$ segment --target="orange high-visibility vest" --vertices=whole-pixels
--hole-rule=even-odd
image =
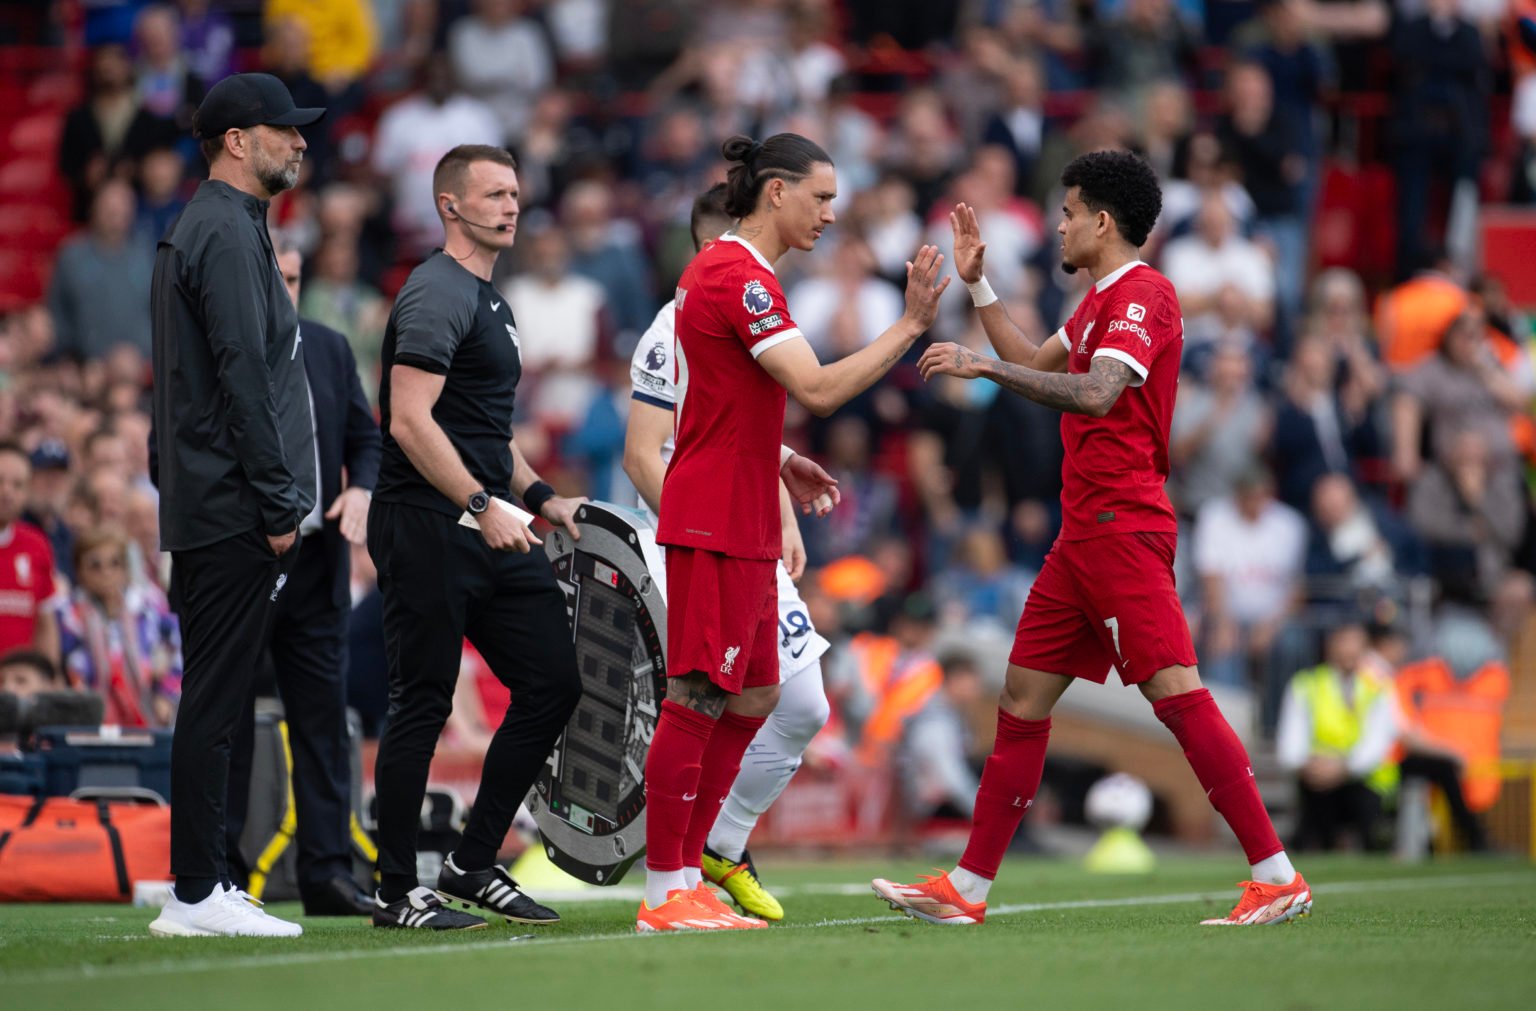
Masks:
[[[1510,435],[1516,449],[1529,463],[1536,463],[1536,420],[1528,409],[1512,416],[1510,422]],[[1511,372],[1521,364],[1521,359],[1527,352],[1523,345],[1491,327],[1487,327],[1487,338],[1489,345],[1495,356]]]
[[[1503,706],[1510,693],[1510,675],[1503,662],[1490,662],[1465,679],[1457,679],[1443,659],[1431,658],[1402,667],[1395,680],[1400,707],[1407,721],[1456,750],[1463,757],[1462,787],[1468,807],[1479,812],[1489,809],[1498,798],[1501,782],[1499,764]]]
[[[1469,301],[1467,293],[1451,279],[1435,274],[1421,274],[1383,294],[1377,301],[1375,316],[1376,331],[1384,362],[1395,372],[1406,372],[1421,363],[1438,349],[1445,331],[1467,308]]]
[[[876,701],[872,712],[864,726],[859,749],[860,756],[867,761],[875,761],[891,750],[900,738],[906,720],[917,713],[942,684],[942,670],[936,660],[926,656],[903,656],[895,639],[864,632],[854,638],[849,647],[857,662],[866,692]]]

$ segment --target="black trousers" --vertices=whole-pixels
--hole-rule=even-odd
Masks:
[[[368,545],[379,574],[390,685],[389,712],[376,763],[379,864],[383,894],[390,901],[416,885],[416,837],[431,759],[451,707],[465,636],[473,643],[497,677],[511,690],[512,703],[486,754],[478,791],[458,853],[459,866],[472,871],[489,865],[504,840],[517,809],[579,701],[581,686],[564,597],[541,550],[528,555],[491,551],[477,531],[458,525],[455,518],[429,509],[375,501],[369,514]]]
[[[1330,790],[1317,790],[1298,782],[1300,819],[1289,848],[1299,851],[1336,849],[1341,832],[1353,833],[1360,851],[1370,852],[1380,849],[1375,831],[1383,807],[1380,795],[1360,780],[1350,780]]]
[[[295,839],[299,887],[319,886],[337,877],[351,877],[350,836],[350,743],[347,735],[344,668],[348,610],[332,602],[333,572],[324,540],[317,534],[302,542],[277,607],[263,662],[269,663],[284,710],[292,756],[291,776],[297,819]],[[238,851],[248,806],[254,744],[253,701],[243,712],[231,759],[226,846],[231,880],[243,887],[248,871]]]
[[[1488,838],[1480,820],[1467,806],[1461,787],[1459,766],[1450,759],[1438,756],[1410,753],[1400,761],[1400,773],[1403,780],[1416,779],[1425,781],[1439,788],[1445,796],[1454,824],[1471,850],[1478,852],[1488,850]]]
[[[171,873],[191,882],[228,879],[225,822],[231,748],[242,714],[246,713],[261,651],[267,639],[296,551],[275,558],[265,536],[256,529],[199,549],[173,552],[172,602],[179,616],[183,651],[182,696],[173,736]],[[193,887],[185,897],[196,897]]]

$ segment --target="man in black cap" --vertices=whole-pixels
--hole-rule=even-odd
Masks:
[[[184,658],[183,695],[173,740],[171,869],[176,878],[174,895],[149,929],[158,936],[299,936],[301,927],[270,916],[230,882],[225,856],[225,811],[231,743],[291,564],[300,524],[317,499],[317,474],[309,392],[297,315],[278,269],[266,222],[269,199],[296,184],[306,145],[297,128],[318,122],[325,110],[296,108],[284,85],[267,74],[243,74],[224,79],[209,91],[192,123],[209,166],[209,176],[158,248],[152,288],[154,407],[162,548],[173,553],[172,600],[180,616]]]

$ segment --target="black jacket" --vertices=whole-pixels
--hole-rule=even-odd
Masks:
[[[301,322],[305,363],[314,403],[317,446],[319,458],[322,511],[328,508],[345,487],[373,491],[378,475],[380,455],[380,434],[358,376],[354,356],[343,334],[307,319]],[[339,607],[350,604],[350,560],[348,544],[341,535],[338,521],[326,520],[322,535],[326,550],[326,562],[333,575],[333,604]]]
[[[153,419],[157,435],[161,544],[168,551],[197,549],[257,528],[270,537],[293,531],[316,502],[315,448],[297,315],[278,270],[265,225],[268,203],[216,180],[206,180],[158,247],[151,296],[153,332]]]

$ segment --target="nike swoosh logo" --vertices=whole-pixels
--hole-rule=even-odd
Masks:
[[[792,658],[798,658],[806,649],[808,647],[808,643],[801,645],[800,649],[791,653]]]
[[[498,311],[500,307],[501,303],[499,302],[493,301],[489,304],[493,312]]]

